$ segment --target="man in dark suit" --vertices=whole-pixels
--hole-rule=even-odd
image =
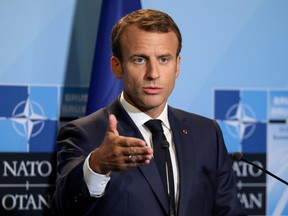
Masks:
[[[167,103],[168,98],[172,91],[180,70],[180,55],[182,40],[180,31],[170,16],[160,11],[141,9],[122,18],[113,28],[111,45],[113,53],[111,60],[111,68],[117,78],[122,79],[123,85],[123,91],[113,103],[106,107],[99,110],[92,114],[69,123],[60,129],[57,140],[58,158],[58,176],[56,189],[52,202],[53,215],[65,215],[146,216],[179,215],[177,216],[246,215],[237,197],[236,182],[231,162],[226,150],[221,131],[216,121],[171,107]],[[169,144],[161,147],[166,153],[164,176],[160,174],[157,161],[159,152],[156,153],[156,143],[146,122],[152,119],[160,119],[165,136]],[[168,164],[173,164],[170,170]]]

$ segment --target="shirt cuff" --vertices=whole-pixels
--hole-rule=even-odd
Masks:
[[[90,168],[89,164],[89,160],[91,153],[90,153],[86,159],[83,165],[83,170],[84,180],[87,186],[90,193],[90,196],[99,198],[100,197],[103,195],[108,182],[110,181],[110,177],[109,175],[110,173],[106,175],[96,173]]]

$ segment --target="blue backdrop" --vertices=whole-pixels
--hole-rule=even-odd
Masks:
[[[288,2],[284,0],[273,1],[253,0],[234,1],[228,0],[215,1],[211,0],[204,1],[188,0],[142,0],[142,8],[158,9],[168,13],[178,24],[183,35],[183,49],[181,53],[181,72],[169,102],[173,106],[206,116],[217,119],[222,129],[229,152],[240,151],[252,160],[267,168],[281,177],[288,180],[288,52]],[[1,165],[0,187],[7,188],[8,184],[12,189],[0,191],[1,205],[0,213],[14,212],[32,210],[41,212],[45,208],[49,208],[49,197],[37,198],[33,189],[36,183],[43,188],[53,188],[54,168],[53,155],[58,124],[84,115],[91,72],[101,6],[101,1],[90,0],[84,1],[69,0],[57,1],[0,1],[0,127],[1,139],[0,143]],[[238,177],[239,198],[251,215],[288,215],[288,188],[281,183],[241,163],[233,163]],[[33,164],[38,167],[39,173],[31,173],[33,169],[26,164]],[[28,204],[19,205],[21,199]],[[27,170],[20,170],[24,163]]]

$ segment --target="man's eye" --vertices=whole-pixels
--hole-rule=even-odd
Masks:
[[[145,59],[142,57],[134,57],[133,60],[133,62],[137,64],[141,64],[145,63]]]
[[[160,60],[161,63],[166,63],[170,60],[169,57],[161,57]]]

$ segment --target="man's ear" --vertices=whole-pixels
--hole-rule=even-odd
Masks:
[[[116,78],[121,79],[122,77],[122,69],[120,60],[117,57],[113,56],[112,56],[110,60],[110,63],[111,69]]]
[[[180,55],[178,55],[176,65],[176,79],[179,75],[180,71],[180,65],[181,59]]]

